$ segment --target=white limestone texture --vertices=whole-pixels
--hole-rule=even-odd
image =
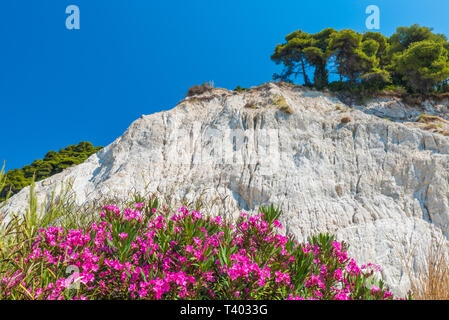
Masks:
[[[424,264],[430,247],[442,239],[447,242],[449,230],[449,160],[448,113],[449,101],[427,101],[416,106],[408,105],[393,97],[380,97],[361,105],[348,106],[331,94],[280,83],[268,83],[241,93],[218,88],[200,95],[186,98],[171,110],[143,116],[134,122],[121,137],[83,163],[37,183],[36,190],[41,203],[64,181],[71,181],[78,203],[114,196],[123,198],[134,192],[154,191],[167,196],[174,202],[193,201],[200,198],[210,206],[202,208],[204,213],[236,216],[240,211],[253,212],[261,205],[278,204],[284,212],[281,218],[285,231],[295,234],[301,241],[318,232],[330,232],[350,245],[349,253],[360,264],[371,262],[383,268],[380,275],[395,294],[404,296],[410,287],[406,264],[407,257],[412,270],[417,271]],[[5,221],[12,212],[25,212],[30,188],[26,188],[9,200],[4,209]],[[439,125],[432,129],[416,122],[421,113],[440,116]],[[342,124],[344,116],[350,121]]]

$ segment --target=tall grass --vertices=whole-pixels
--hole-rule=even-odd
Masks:
[[[4,216],[0,223],[0,279],[9,272],[14,272],[19,271],[25,273],[30,277],[38,277],[43,282],[47,282],[51,280],[50,278],[58,276],[45,268],[41,265],[29,265],[23,260],[32,250],[32,242],[36,237],[39,230],[52,225],[59,226],[69,229],[74,229],[86,226],[95,219],[96,208],[92,207],[90,209],[86,207],[82,208],[76,205],[75,196],[72,190],[70,181],[62,184],[60,190],[53,189],[47,200],[39,204],[33,180],[29,190],[29,200],[26,210],[20,214],[16,213],[8,213],[7,220]],[[17,296],[12,297],[17,299],[30,298],[28,290],[23,287],[23,292]],[[4,175],[1,171],[0,180],[0,188],[4,182]],[[0,287],[0,299],[2,299],[5,288]],[[6,201],[0,205],[0,212],[4,205]]]
[[[77,206],[75,193],[72,188],[72,182],[69,180],[61,184],[60,189],[54,188],[48,197],[40,203],[35,190],[34,178],[29,188],[29,200],[25,212],[15,213],[9,213],[7,217],[0,221],[0,279],[9,274],[18,272],[28,275],[22,280],[26,283],[28,278],[37,279],[36,284],[42,286],[64,276],[65,269],[61,268],[60,272],[56,273],[44,264],[28,264],[26,258],[33,250],[32,246],[40,230],[52,226],[62,227],[66,230],[75,229],[83,229],[98,219],[100,206],[99,202],[93,201]],[[23,287],[21,292],[16,291],[8,299],[33,299],[32,293],[35,288],[27,288]],[[8,286],[0,286],[0,300],[4,298]],[[0,177],[0,188],[4,182],[4,176],[2,171]],[[0,212],[6,202],[0,204]]]
[[[4,162],[1,169],[0,170],[0,190],[2,190],[6,185],[6,174],[4,173],[5,163],[6,162]],[[1,204],[2,204],[0,201],[0,210],[1,208]],[[9,196],[9,194],[7,194],[7,199]]]
[[[411,273],[410,281],[412,293],[415,299],[420,300],[449,300],[449,244],[442,239],[436,246],[432,246],[428,252],[424,266],[418,269],[417,272]]]
[[[410,287],[409,294],[410,298],[418,300],[449,300],[449,243],[444,235],[440,234],[433,234],[431,239],[436,239],[424,248],[418,246],[420,239],[412,239],[413,235],[400,241],[390,236],[386,235],[386,237],[393,246],[395,254],[399,256],[405,272],[409,279]],[[420,256],[424,257],[422,261],[414,261],[419,249]],[[396,243],[406,243],[407,250]]]
[[[0,192],[6,185],[6,176],[4,173],[5,162],[3,165],[1,169],[0,170]],[[0,201],[0,224],[1,226],[4,216],[3,218],[3,213],[2,208],[3,208],[6,201],[9,197],[10,196],[10,192],[9,191],[6,195],[6,200],[4,201]],[[1,237],[1,233],[0,235]]]

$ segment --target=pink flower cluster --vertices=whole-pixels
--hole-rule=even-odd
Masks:
[[[38,231],[32,242],[32,248],[24,258],[24,264],[36,273],[34,277],[25,277],[28,269],[18,266],[0,277],[0,290],[6,298],[16,291],[25,289],[29,298],[38,299],[244,299],[393,299],[391,293],[383,289],[381,284],[368,287],[363,280],[373,276],[374,265],[358,267],[354,259],[348,259],[346,243],[317,237],[308,243],[299,243],[290,235],[284,236],[275,232],[282,227],[280,222],[262,214],[250,216],[243,213],[233,226],[220,217],[207,217],[196,211],[189,212],[185,207],[172,214],[139,201],[123,211],[112,205],[104,206],[99,220],[85,229],[68,230],[58,227],[49,227]],[[70,274],[66,272],[70,268],[78,272]]]

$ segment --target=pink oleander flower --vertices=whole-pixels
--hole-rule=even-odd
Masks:
[[[317,286],[324,290],[325,288],[325,284],[321,276],[317,276],[314,274],[312,274],[310,278],[306,281],[306,286],[307,288]]]
[[[345,267],[346,271],[355,276],[359,275],[361,271],[354,259],[351,259],[349,265]]]
[[[373,285],[371,289],[371,294],[374,295],[381,291],[380,288],[377,287]]]
[[[134,206],[136,209],[140,209],[145,207],[145,202],[141,203],[135,203]]]
[[[274,220],[273,223],[274,225],[280,229],[282,229],[282,225],[278,220]]]
[[[343,272],[338,266],[337,268],[334,272],[334,276],[333,274],[335,280],[340,281],[343,279]]]
[[[121,238],[123,240],[127,238],[128,236],[128,234],[123,232],[118,235],[120,239]]]
[[[283,273],[279,271],[276,271],[275,274],[275,281],[278,283],[284,283],[288,285],[290,284],[290,275],[286,273]]]
[[[338,293],[340,294],[335,295],[334,299],[337,300],[351,300],[349,296],[347,294],[343,293]]]

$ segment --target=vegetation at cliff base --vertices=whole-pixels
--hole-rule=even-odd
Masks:
[[[259,208],[259,212],[253,215],[241,214],[234,223],[221,216],[210,216],[182,207],[176,210],[162,204],[156,196],[144,197],[137,195],[121,208],[110,203],[106,204],[94,215],[83,211],[78,218],[61,202],[44,205],[40,212],[32,184],[30,191],[30,205],[22,217],[17,215],[6,225],[0,225],[0,299],[53,300],[71,299],[80,300],[117,299],[124,300],[184,299],[205,300],[215,299],[268,300],[360,300],[392,300],[393,296],[380,280],[375,277],[380,268],[372,264],[358,265],[347,253],[348,245],[327,234],[310,237],[307,242],[298,242],[292,234],[283,235],[279,232],[283,227],[279,220],[282,213],[273,206]]]
[[[433,33],[431,28],[426,27],[415,24],[409,27],[400,27],[388,38],[378,32],[370,32],[361,33],[348,29],[339,31],[329,28],[314,34],[310,34],[300,30],[292,32],[285,37],[286,43],[277,45],[271,58],[275,63],[284,65],[282,72],[273,76],[274,80],[292,81],[300,75],[306,86],[313,86],[319,89],[328,88],[333,91],[346,92],[356,94],[366,94],[385,89],[405,90],[409,93],[423,94],[449,92],[448,80],[449,76],[449,43],[445,35]],[[329,83],[329,74],[337,74],[339,80]],[[309,75],[313,72],[313,80]]]
[[[63,149],[60,149],[59,152],[53,151],[48,152],[43,159],[36,160],[31,164],[19,169],[14,169],[7,172],[6,174],[4,186],[0,188],[0,202],[5,200],[8,195],[12,195],[18,192],[25,187],[31,184],[33,180],[38,181],[45,179],[53,175],[61,172],[68,167],[82,163],[91,155],[99,151],[102,147],[95,147],[89,142],[81,142],[77,145],[71,145]]]

